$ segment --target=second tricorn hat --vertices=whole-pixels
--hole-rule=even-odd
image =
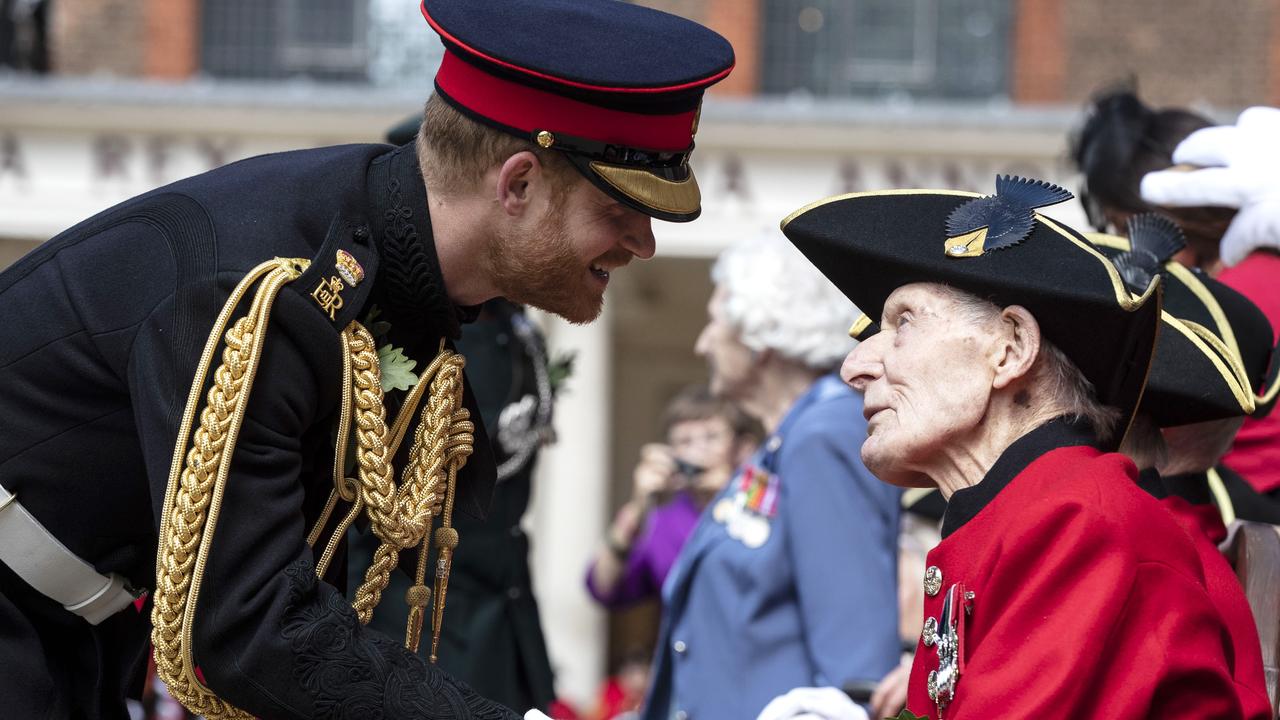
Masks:
[[[1246,415],[1261,416],[1269,412],[1277,399],[1276,368],[1271,366],[1275,348],[1273,330],[1264,313],[1247,298],[1198,270],[1188,269],[1171,259],[1184,243],[1180,229],[1170,220],[1156,214],[1144,214],[1129,219],[1129,238],[1094,233],[1085,236],[1114,261],[1130,289],[1146,286],[1155,275],[1163,278],[1163,321],[1150,376],[1140,409],[1158,425],[1166,427]]]
[[[1146,380],[1161,316],[1157,279],[1139,294],[1131,293],[1110,261],[1076,231],[1039,213],[1034,209],[1069,199],[1071,193],[1047,183],[1008,176],[996,178],[997,194],[989,196],[950,190],[892,190],[842,195],[819,201],[797,211],[782,222],[783,233],[865,314],[852,331],[865,337],[877,330],[873,318],[880,318],[886,299],[900,286],[915,283],[936,283],[954,287],[1001,306],[1020,305],[1032,312],[1045,336],[1069,358],[1095,387],[1099,401],[1124,411],[1126,424],[1136,407]]]
[[[436,92],[453,107],[483,124],[562,152],[588,180],[619,201],[653,217],[676,222],[693,220],[700,212],[700,192],[689,163],[705,89],[728,75],[734,64],[733,48],[723,37],[696,23],[671,14],[616,0],[422,0],[423,15],[444,42],[445,54],[435,79]]]

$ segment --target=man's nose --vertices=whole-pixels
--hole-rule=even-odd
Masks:
[[[710,323],[702,329],[695,342],[694,351],[696,356],[704,357],[708,354],[710,339],[709,341]]]
[[[656,251],[656,242],[652,230],[652,220],[649,216],[634,210],[628,213],[628,217],[624,227],[622,246],[627,250],[640,259],[649,259],[653,257]]]
[[[846,357],[841,367],[840,374],[843,381],[858,392],[864,392],[869,384],[883,374],[883,365],[874,348],[874,338],[857,345]]]

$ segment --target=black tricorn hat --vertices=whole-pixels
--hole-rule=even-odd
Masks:
[[[1147,388],[1139,410],[1163,427],[1248,415],[1259,417],[1268,413],[1276,401],[1276,369],[1270,366],[1274,351],[1272,326],[1262,311],[1238,292],[1196,270],[1185,267],[1170,258],[1186,244],[1177,225],[1165,217],[1152,213],[1130,218],[1128,239],[1103,233],[1085,236],[1113,261],[1131,289],[1147,285],[1155,275],[1161,277],[1163,292],[1163,320]]]
[[[1100,401],[1124,412],[1126,426],[1142,395],[1160,322],[1159,282],[1155,280],[1139,294],[1131,293],[1110,261],[1080,234],[1034,210],[1069,199],[1070,193],[1046,182],[1003,176],[996,179],[997,194],[990,196],[951,190],[891,190],[840,195],[810,204],[782,220],[782,232],[865,314],[850,331],[861,340],[878,330],[872,318],[880,318],[886,299],[901,285],[939,282],[1002,305],[1022,305],[1034,315],[1045,337],[1064,352],[1094,386]],[[1123,433],[1112,439],[1117,446]]]

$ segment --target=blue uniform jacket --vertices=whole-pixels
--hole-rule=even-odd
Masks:
[[[876,480],[860,461],[860,444],[866,433],[861,397],[832,374],[819,379],[793,406],[778,429],[704,513],[663,588],[664,618],[655,655],[653,681],[643,716],[647,720],[751,720],[773,697],[800,686],[839,686],[851,680],[878,680],[896,665],[899,655],[896,566],[900,490]],[[725,506],[740,498],[747,472],[773,479],[762,487],[754,516],[768,521],[767,537],[759,529],[733,537]]]

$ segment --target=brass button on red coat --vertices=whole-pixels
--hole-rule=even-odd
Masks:
[[[926,593],[931,597],[936,596],[939,592],[941,588],[943,580],[941,570],[936,566],[931,565],[926,570],[924,577],[924,588]]]

